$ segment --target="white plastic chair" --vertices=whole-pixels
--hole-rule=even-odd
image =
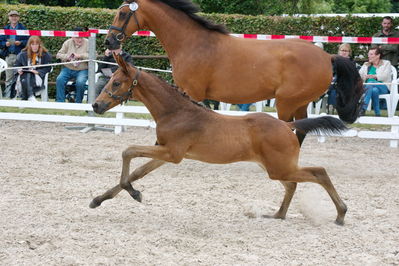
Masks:
[[[388,117],[392,117],[394,115],[395,111],[395,109],[393,109],[393,100],[392,102],[393,95],[394,93],[398,94],[397,74],[397,69],[393,66],[391,66],[392,78],[392,82],[390,88],[390,92],[389,94],[385,94],[379,95],[380,100],[381,99],[383,99],[386,101]]]
[[[47,103],[48,99],[48,80],[49,72],[50,74],[53,70],[53,67],[51,67],[51,70],[47,73],[46,74],[43,81],[44,89],[43,89],[40,91],[36,93],[35,92],[35,96],[41,95],[40,96],[42,101],[46,101]]]
[[[392,83],[391,88],[391,105],[392,109],[391,113],[393,117],[394,116],[396,111],[399,100],[399,96],[398,87],[399,80],[397,79]]]
[[[8,66],[7,67],[7,62],[4,60],[0,58],[0,77],[1,79],[1,75],[4,70],[5,72],[5,70]],[[0,99],[2,99],[2,89],[0,84]]]
[[[328,96],[326,93],[323,97],[318,100],[314,102],[310,102],[308,105],[307,110],[308,114],[315,114],[319,115],[322,109],[323,109],[323,112],[326,112],[326,109]]]

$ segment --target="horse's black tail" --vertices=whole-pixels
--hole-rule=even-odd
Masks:
[[[342,121],[336,118],[329,116],[323,116],[321,117],[313,118],[309,118],[293,121],[295,122],[290,122],[293,128],[305,134],[311,132],[309,133],[314,133],[318,134],[322,133],[327,134],[339,134],[348,129]]]
[[[356,64],[349,59],[341,56],[333,55],[332,58],[333,68],[337,77],[335,85],[337,93],[336,99],[337,101],[336,109],[340,119],[348,123],[353,123],[358,118],[363,102],[362,94],[364,90],[361,78],[356,68]]]

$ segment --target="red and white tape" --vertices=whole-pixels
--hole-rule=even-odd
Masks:
[[[370,44],[399,44],[399,38],[392,38],[370,37],[353,37],[331,36],[315,36],[293,35],[273,35],[251,34],[230,34],[233,36],[241,38],[264,40],[289,39],[301,39],[306,40],[311,42],[332,43],[347,43]],[[35,35],[37,36],[60,37],[89,37],[91,33],[98,34],[107,34],[109,30],[99,29],[91,29],[87,32],[69,31],[56,31],[34,30],[8,30],[0,29],[0,35],[12,35],[31,36]],[[133,34],[133,36],[140,36],[155,37],[154,33],[150,31],[138,31]]]
[[[56,31],[36,30],[14,30],[0,29],[0,35],[8,35],[29,36],[38,36],[59,37],[89,37],[90,35],[90,31],[88,32],[74,31]]]

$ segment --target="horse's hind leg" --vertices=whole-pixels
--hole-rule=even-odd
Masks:
[[[130,183],[143,177],[152,171],[158,168],[167,162],[159,160],[158,160],[153,159],[140,167],[136,169],[129,175],[128,180]],[[106,200],[114,198],[122,189],[122,188],[119,183],[118,185],[107,191],[103,194],[94,198],[90,204],[90,208],[95,208],[101,205],[102,202]],[[134,195],[137,195],[135,200],[141,201],[141,193],[138,191],[133,189],[133,187],[132,187]]]
[[[284,178],[285,181],[298,182],[312,182],[317,183],[324,187],[330,196],[336,207],[337,213],[336,224],[340,225],[344,225],[344,218],[347,211],[347,207],[343,201],[342,201],[334,187],[325,169],[321,167],[305,167],[292,174],[288,178]]]
[[[279,210],[272,216],[268,215],[264,215],[261,217],[268,218],[285,219],[286,215],[288,209],[296,189],[297,185],[297,183],[293,182],[289,182],[281,181],[285,188],[285,195],[281,206]]]
[[[291,121],[300,119],[307,118],[307,106],[301,107],[294,111],[295,110],[293,106],[284,102],[281,100],[276,100],[276,105],[279,119],[287,122],[291,122]],[[306,135],[306,134],[303,133],[296,130],[296,135],[300,145],[301,145]]]

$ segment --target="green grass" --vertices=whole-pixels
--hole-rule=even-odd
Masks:
[[[87,112],[85,111],[66,110],[52,109],[29,108],[9,107],[0,107],[0,112],[24,113],[29,114],[39,114],[56,115],[79,116],[87,116]],[[152,118],[150,114],[138,114],[126,113],[125,116],[127,118],[142,119],[151,120]],[[93,114],[97,117],[115,117],[115,113],[107,112],[103,115]],[[126,104],[129,106],[143,106],[143,104],[139,102],[135,101],[131,101]],[[49,101],[54,101],[53,99]]]

